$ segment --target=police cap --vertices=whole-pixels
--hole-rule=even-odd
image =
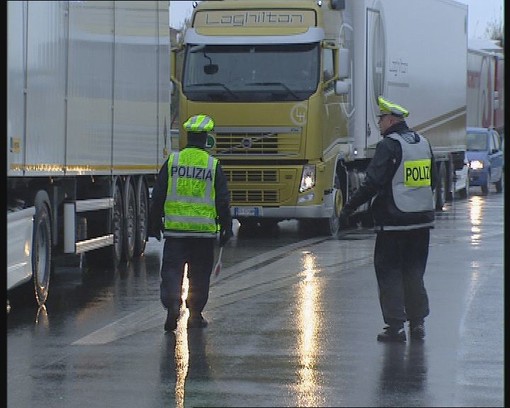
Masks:
[[[214,130],[214,121],[208,116],[204,114],[200,114],[195,116],[190,117],[183,125],[184,129],[188,132],[197,133],[208,132]]]
[[[378,98],[378,104],[380,112],[378,116],[381,116],[389,114],[396,116],[401,118],[409,116],[409,111],[403,107],[399,105],[393,103],[385,99],[381,95]]]

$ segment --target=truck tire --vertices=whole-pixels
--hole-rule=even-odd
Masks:
[[[124,216],[123,229],[123,242],[122,259],[127,262],[131,262],[135,251],[135,247],[137,224],[137,209],[136,196],[131,177],[127,177],[124,183],[123,196],[123,212]]]
[[[333,194],[334,194],[333,203],[333,212],[329,220],[329,232],[334,239],[339,239],[340,228],[341,229],[339,216],[344,204],[343,194],[341,189],[334,189]]]
[[[109,230],[113,235],[113,245],[88,252],[87,252],[85,257],[88,266],[100,269],[105,269],[113,271],[117,268],[121,261],[123,248],[123,221],[124,223],[123,210],[124,207],[123,202],[122,191],[119,178],[115,178],[113,182],[113,196],[114,204],[113,209],[109,211],[108,220]]]
[[[124,220],[123,211],[123,201],[122,192],[120,184],[120,180],[115,181],[113,199],[114,197],[114,207],[112,212],[111,219],[112,230],[114,237],[114,242],[112,248],[109,252],[112,253],[111,257],[110,266],[116,268],[119,264],[122,258],[123,240],[123,230],[124,232],[123,224]]]
[[[445,165],[442,161],[439,166],[438,173],[438,183],[434,191],[434,195],[435,211],[442,211],[444,205],[446,201],[447,181]]]
[[[51,250],[52,246],[51,229],[51,220],[49,206],[49,200],[47,195],[44,191],[43,194],[38,194],[35,204],[36,210],[34,220],[32,250],[32,270],[35,295],[35,299],[39,307],[43,306],[47,299],[48,295],[51,271]]]
[[[134,257],[136,258],[140,256],[144,253],[147,241],[148,227],[149,200],[148,189],[144,177],[140,176],[136,183],[137,224],[136,225],[135,242]]]

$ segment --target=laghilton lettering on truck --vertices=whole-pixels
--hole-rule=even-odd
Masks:
[[[214,13],[207,13],[205,20],[206,25],[233,26],[242,26],[266,24],[302,24],[304,21],[304,16],[301,14],[287,14],[262,11],[260,12],[248,12],[240,14],[226,15],[222,15],[218,18],[215,18]]]

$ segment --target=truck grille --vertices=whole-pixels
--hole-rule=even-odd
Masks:
[[[217,128],[215,134],[216,141],[215,150],[215,155],[220,157],[223,155],[257,155],[285,157],[295,156],[299,153],[301,140],[301,128],[250,128],[246,129],[234,128]]]
[[[279,179],[279,174],[277,170],[271,169],[231,169],[223,167],[223,171],[231,188],[231,204],[235,205],[252,204],[273,204],[279,202],[279,191],[274,187],[274,183],[278,183]],[[236,188],[237,183],[243,184],[248,183],[272,183],[273,185],[263,189],[255,185],[251,188],[241,189]]]
[[[239,182],[243,183],[248,182],[278,182],[278,172],[275,170],[257,170],[253,169],[249,170],[234,170],[224,169],[225,176],[229,182]]]
[[[231,190],[231,205],[254,204],[273,204],[279,201],[278,195],[278,191],[274,190]]]

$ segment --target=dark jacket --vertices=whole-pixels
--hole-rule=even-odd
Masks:
[[[149,236],[159,236],[159,232],[163,230],[164,206],[167,194],[168,180],[168,157],[160,170],[152,191],[152,195],[149,216]],[[216,173],[214,186],[216,194],[215,197],[215,204],[218,217],[218,222],[222,228],[228,231],[232,231],[232,219],[230,211],[230,196],[226,177],[219,162],[216,168]],[[189,142],[186,148],[191,147],[203,149],[203,145]]]
[[[384,226],[402,226],[431,223],[434,219],[434,211],[405,213],[399,210],[394,203],[392,189],[392,179],[402,160],[402,149],[399,142],[388,137],[384,137],[377,145],[374,156],[366,170],[366,177],[364,181],[344,206],[345,212],[350,215],[358,207],[374,197],[371,208],[376,229],[384,229]],[[394,133],[402,134],[412,132],[405,122],[400,122],[387,129],[384,136]],[[431,187],[434,191],[437,181],[437,172],[434,157],[431,150]]]

